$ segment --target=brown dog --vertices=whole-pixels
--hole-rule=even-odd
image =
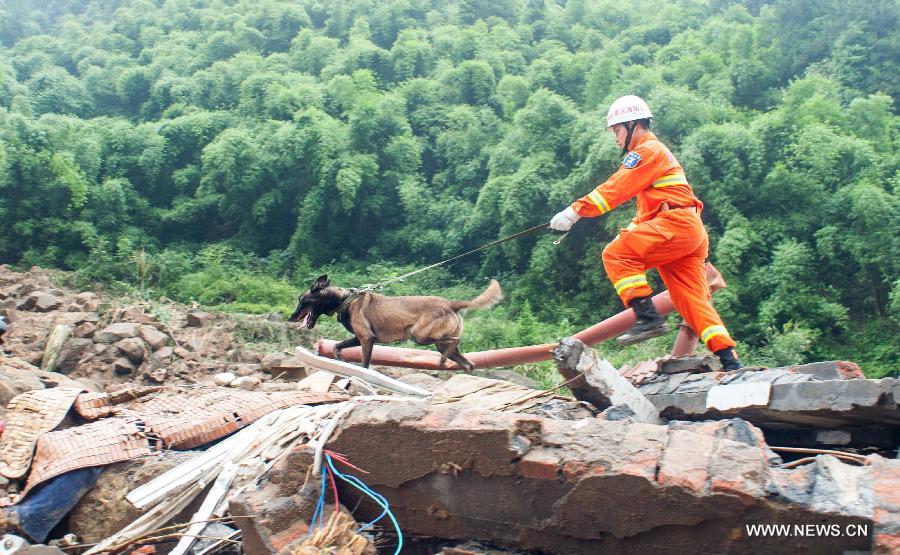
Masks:
[[[474,369],[474,365],[464,357],[458,349],[463,329],[463,320],[458,312],[473,308],[486,308],[496,305],[503,297],[498,281],[493,280],[482,294],[469,301],[451,301],[437,296],[412,296],[390,297],[369,291],[357,292],[348,289],[331,286],[327,275],[322,275],[314,282],[310,289],[301,295],[296,309],[288,320],[292,322],[300,321],[309,329],[313,328],[319,316],[337,314],[337,320],[355,336],[335,345],[335,358],[339,360],[341,349],[357,346],[362,346],[362,366],[368,368],[374,344],[401,341],[409,338],[421,345],[435,344],[441,355],[440,365],[443,366],[448,358],[467,371]]]

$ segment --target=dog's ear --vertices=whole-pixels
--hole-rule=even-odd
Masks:
[[[311,291],[315,291],[327,288],[330,284],[327,274],[325,274],[316,279],[314,283],[311,288]]]

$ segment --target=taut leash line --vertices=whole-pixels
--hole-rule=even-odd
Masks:
[[[425,271],[448,263],[480,251],[497,245],[507,241],[531,234],[549,228],[549,223],[544,223],[494,241],[458,255],[391,279],[385,280],[374,285],[360,289],[359,293],[382,288],[392,283],[405,279],[414,275]]]

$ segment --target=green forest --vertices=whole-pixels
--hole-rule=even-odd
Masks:
[[[900,372],[900,162],[896,108],[900,87],[900,8],[895,0],[380,0],[9,0],[0,4],[0,263],[64,269],[82,286],[98,283],[150,299],[162,297],[232,312],[290,314],[298,293],[323,272],[344,287],[376,283],[544,222],[608,177],[621,164],[621,152],[605,125],[606,109],[621,94],[641,95],[654,111],[653,131],[674,151],[704,207],[703,218],[711,237],[710,257],[729,285],[713,297],[746,363],[770,366],[836,358],[855,361],[873,378]],[[600,251],[634,215],[633,201],[600,218],[581,220],[558,246],[551,231],[508,242],[390,287],[385,293],[471,297],[496,277],[507,295],[500,307],[468,315],[463,351],[554,341],[623,310],[600,262]],[[665,354],[675,333],[624,351],[607,342],[600,351],[615,361]],[[347,333],[324,321],[321,332],[342,340]]]

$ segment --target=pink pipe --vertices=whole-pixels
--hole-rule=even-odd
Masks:
[[[552,358],[552,350],[558,345],[555,343],[499,349],[463,354],[478,368],[489,368],[544,361]],[[425,369],[459,370],[459,366],[448,360],[443,368],[439,366],[440,354],[429,350],[380,346],[374,346],[370,364]],[[574,335],[578,339],[589,346],[621,335],[635,323],[634,311],[627,309]],[[654,296],[653,301],[659,313],[665,315],[675,311],[668,290]],[[707,262],[707,279],[712,292],[725,286],[725,282],[719,273],[711,264]],[[320,339],[315,345],[316,351],[321,357],[334,358],[334,345],[338,342],[327,339]],[[361,347],[343,349],[341,354],[344,361],[361,363]]]

